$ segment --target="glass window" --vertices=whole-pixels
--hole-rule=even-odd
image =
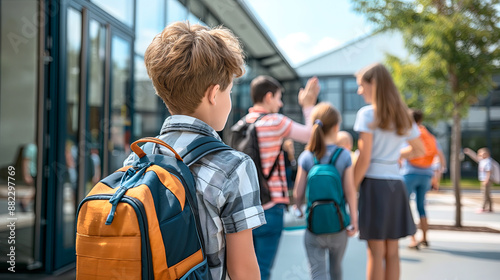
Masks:
[[[134,103],[135,107],[134,122],[134,139],[149,136],[153,136],[158,134],[160,130],[164,114],[162,113],[168,111],[161,99],[155,94],[155,90],[147,74],[143,58],[139,56],[135,56],[135,70],[134,77],[135,81],[134,92]]]
[[[13,196],[7,193],[7,186],[12,186],[16,187],[14,212],[17,219],[16,230],[16,271],[33,262],[35,207],[34,199],[36,194],[37,158],[38,151],[35,141],[37,129],[37,93],[38,29],[31,26],[27,19],[38,19],[38,1],[28,0],[23,1],[13,0],[0,1],[0,32],[2,36],[0,42],[0,173],[0,188],[6,192],[0,198],[0,213],[2,217],[0,221],[0,267],[8,272],[5,267],[10,267],[7,242],[10,233],[7,226],[9,214],[8,206],[12,203]]]
[[[94,3],[111,15],[129,26],[133,26],[133,20],[134,0],[92,0],[93,4]]]
[[[86,135],[87,144],[89,152],[88,156],[86,160],[87,167],[85,194],[87,194],[94,185],[100,180],[103,173],[102,165],[104,138],[103,140],[104,123],[104,80],[105,62],[106,40],[106,30],[105,26],[91,19],[89,25],[89,66],[88,89],[88,112],[87,116],[88,128]]]
[[[111,63],[111,72],[112,76],[111,87],[111,116],[109,152],[109,160],[108,173],[111,173],[121,167],[124,160],[130,152],[131,126],[130,112],[129,110],[130,106],[127,102],[130,90],[130,53],[131,47],[129,42],[117,36],[113,36],[112,40]]]
[[[73,9],[68,9],[67,42],[66,57],[67,55],[66,76],[66,132],[64,158],[66,164],[61,166],[61,178],[63,178],[64,205],[63,210],[63,220],[65,225],[63,228],[63,244],[65,248],[74,247],[75,235],[75,226],[74,228],[76,201],[76,192],[78,185],[78,178],[79,148],[80,146],[78,140],[80,96],[80,81],[81,67],[80,63],[82,38],[82,16],[80,12]]]
[[[362,96],[358,95],[357,92],[358,86],[356,82],[356,80],[353,76],[353,78],[348,78],[344,79],[344,110],[349,111],[356,111],[358,110],[366,104],[363,99]]]
[[[165,26],[165,2],[162,0],[137,0],[136,19],[136,31],[135,52],[140,55],[144,55],[147,48],[152,41],[155,35],[161,32]]]
[[[340,91],[341,85],[341,79],[339,78],[327,78],[326,81],[326,85],[329,90],[336,90]]]
[[[340,90],[335,92],[330,90],[323,91],[325,90],[321,90],[322,92],[320,95],[319,99],[322,101],[325,101],[330,103],[336,108],[340,111],[342,111],[343,110],[342,105]]]
[[[185,6],[181,4],[178,0],[167,0],[167,25],[173,22],[178,21],[183,21],[187,19],[188,15],[188,11]]]

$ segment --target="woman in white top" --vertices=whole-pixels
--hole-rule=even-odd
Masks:
[[[354,179],[356,187],[360,185],[359,208],[359,221],[360,239],[368,240],[367,279],[399,279],[400,270],[398,246],[399,238],[414,234],[416,230],[411,214],[406,193],[406,189],[399,171],[398,161],[399,157],[408,158],[419,156],[424,153],[424,148],[419,138],[419,131],[408,112],[407,107],[402,100],[387,69],[382,64],[374,64],[363,69],[357,74],[358,92],[369,105],[362,108],[357,113],[354,130],[359,132],[358,147],[360,153],[354,169]],[[402,150],[402,146],[407,141],[410,145]]]

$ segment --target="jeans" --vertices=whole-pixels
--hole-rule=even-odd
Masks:
[[[270,272],[274,262],[280,239],[283,227],[283,217],[285,204],[278,204],[264,211],[267,223],[253,230],[253,241],[262,280],[268,280],[270,277]]]
[[[431,175],[409,174],[405,174],[404,177],[405,184],[407,189],[408,197],[410,197],[411,193],[415,191],[416,199],[415,197],[418,212],[420,217],[426,217],[424,205],[425,201],[425,196],[426,192],[430,189],[431,185]]]

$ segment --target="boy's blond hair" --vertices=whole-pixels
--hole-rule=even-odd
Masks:
[[[337,134],[336,145],[344,148],[350,151],[352,150],[353,144],[353,140],[352,136],[349,132],[345,131],[339,131]]]
[[[220,85],[221,90],[225,90],[235,77],[241,77],[244,73],[244,55],[240,43],[230,30],[222,27],[210,28],[197,24],[192,25],[188,22],[176,22],[167,26],[162,32],[155,36],[152,42],[146,50],[144,59],[148,74],[152,81],[157,94],[165,103],[171,114],[188,114],[193,113],[200,103],[207,89],[211,86]]]

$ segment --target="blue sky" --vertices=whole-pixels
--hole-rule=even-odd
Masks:
[[[362,15],[355,13],[349,0],[245,0],[247,6],[251,8],[265,29],[289,61],[292,66],[297,66],[321,54],[342,46],[347,43],[370,33],[371,28]]]

